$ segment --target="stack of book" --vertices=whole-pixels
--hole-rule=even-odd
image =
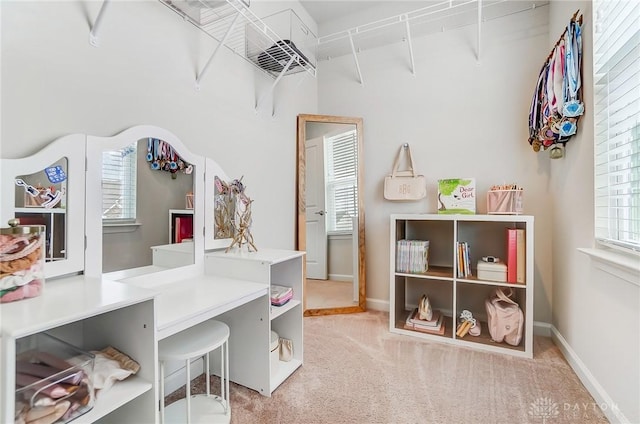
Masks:
[[[287,303],[293,296],[293,291],[291,287],[288,287],[276,285],[271,284],[270,297],[271,305],[276,306],[281,306]]]
[[[396,257],[396,271],[406,273],[424,273],[428,271],[429,245],[429,241],[413,240],[403,240],[397,240]]]
[[[472,275],[471,267],[470,262],[470,250],[469,246],[467,242],[457,242],[457,277],[462,278],[467,277]]]
[[[445,324],[443,321],[443,316],[439,310],[433,310],[432,320],[424,320],[419,318],[418,309],[416,308],[413,312],[409,313],[403,328],[407,329],[431,334],[444,335],[445,331]]]
[[[525,230],[517,228],[506,228],[506,249],[507,281],[511,283],[517,283],[524,284],[526,279],[526,243]]]

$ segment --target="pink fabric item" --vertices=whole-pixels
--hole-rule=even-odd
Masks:
[[[21,373],[16,373],[16,383],[18,386],[25,387],[30,385],[36,383],[35,388],[50,397],[55,399],[67,396],[70,392],[64,387],[60,385],[56,384],[50,384],[53,383],[30,375]]]
[[[13,291],[7,293],[0,298],[0,303],[6,303],[27,298],[35,297],[40,295],[42,291],[43,284],[43,280],[35,280],[25,285],[20,287]]]

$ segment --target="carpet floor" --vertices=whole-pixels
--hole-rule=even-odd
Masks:
[[[526,423],[569,424],[608,423],[607,419],[551,340],[545,337],[534,337],[534,359],[526,359],[485,352],[393,334],[388,331],[388,313],[372,311],[365,313],[304,318],[304,364],[277,389],[269,399],[247,388],[231,383],[232,424],[274,423],[319,424],[472,423]],[[200,376],[194,382],[193,393],[204,393],[204,377]],[[167,404],[185,396],[183,388],[167,396]],[[215,377],[211,383],[213,392],[220,384]]]

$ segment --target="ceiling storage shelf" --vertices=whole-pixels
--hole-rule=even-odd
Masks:
[[[411,62],[411,71],[415,74],[414,54],[412,40],[419,37],[472,25],[477,25],[476,59],[480,60],[482,32],[482,23],[548,5],[550,1],[494,0],[447,0],[443,1],[429,2],[428,6],[370,22],[362,25],[322,36],[318,40],[318,59],[323,60],[351,54],[354,58],[360,82],[363,83],[357,53],[363,50],[368,50],[400,42],[406,42]]]
[[[277,81],[283,76],[301,72],[306,72],[315,77],[316,73],[316,58],[317,38],[292,10],[288,9],[262,19],[249,10],[249,0],[159,0],[165,5],[218,42],[215,50],[198,76],[196,83],[199,84],[207,69],[217,54],[220,47],[224,46],[254,65]]]

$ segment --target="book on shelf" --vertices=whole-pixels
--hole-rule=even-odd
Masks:
[[[396,271],[406,273],[424,273],[428,271],[429,265],[429,241],[419,240],[407,240],[403,239],[396,242]]]
[[[512,283],[517,283],[517,228],[506,228],[506,259],[505,263],[507,267],[507,282]]]
[[[526,279],[526,258],[525,251],[526,253],[525,233],[525,229],[517,229],[516,232],[516,282],[519,283],[524,284]]]
[[[445,325],[443,319],[443,314],[436,310],[434,310],[434,318],[437,312],[438,317],[435,322],[435,326],[431,321],[420,320],[415,321],[417,314],[417,309],[416,309],[410,313],[404,323],[404,328],[406,329],[428,333],[432,334],[436,334],[443,335],[445,331]],[[421,321],[424,323],[419,323]]]
[[[471,267],[470,262],[470,248],[467,242],[457,242],[457,258],[458,256],[457,265],[457,277],[462,278],[467,277],[472,275]]]
[[[418,313],[417,307],[409,316],[407,320],[408,323],[420,325],[428,327],[436,327],[442,322],[441,316],[442,316],[439,310],[433,310],[432,319],[428,320],[420,319]]]

